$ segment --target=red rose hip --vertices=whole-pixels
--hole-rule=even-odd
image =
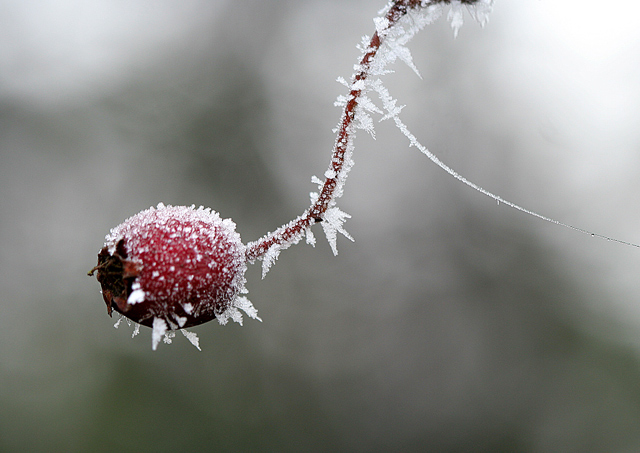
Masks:
[[[221,219],[218,213],[209,209],[159,204],[157,208],[150,208],[135,215],[111,230],[98,256],[98,264],[90,273],[97,271],[97,278],[101,285],[103,297],[109,314],[114,310],[135,322],[153,328],[153,348],[155,349],[160,339],[170,342],[167,331],[195,326],[216,318],[225,325],[229,318],[242,324],[241,309],[254,319],[258,313],[245,296],[245,276],[246,266],[245,247],[235,229],[235,224],[229,219]]]

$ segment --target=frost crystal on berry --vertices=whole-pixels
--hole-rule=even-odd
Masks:
[[[258,319],[257,311],[246,297],[245,278],[246,265],[245,248],[231,219],[221,219],[218,213],[202,207],[170,206],[160,204],[135,215],[111,230],[98,257],[98,264],[90,273],[97,272],[97,278],[101,285],[103,297],[109,314],[114,310],[132,321],[153,328],[152,343],[154,350],[162,338],[168,343],[179,328],[193,344],[198,347],[196,334],[182,330],[217,318],[220,324],[226,324],[229,318],[242,325],[241,309],[251,318]]]

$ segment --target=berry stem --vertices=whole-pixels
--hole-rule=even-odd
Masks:
[[[386,15],[386,27],[374,33],[354,75],[351,81],[351,86],[346,105],[341,117],[327,176],[317,199],[301,216],[260,239],[247,245],[246,256],[250,262],[263,257],[272,246],[289,244],[297,238],[302,237],[303,233],[314,223],[322,221],[327,210],[334,199],[340,176],[345,164],[345,155],[353,135],[353,125],[362,89],[360,88],[369,75],[371,65],[379,50],[384,40],[385,32],[396,24],[411,9],[428,6],[439,3],[450,3],[450,0],[421,1],[417,0],[394,0]],[[473,3],[477,0],[467,0],[462,3]]]

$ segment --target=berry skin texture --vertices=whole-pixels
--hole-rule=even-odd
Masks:
[[[245,276],[246,266],[245,247],[235,229],[235,224],[229,219],[221,219],[217,212],[202,207],[170,206],[159,204],[157,208],[150,208],[135,215],[112,229],[98,255],[98,264],[89,274],[96,272],[109,316],[114,310],[134,322],[153,328],[154,350],[160,338],[168,331],[196,326],[217,318],[222,325],[230,318],[242,324],[241,309],[257,320],[257,312],[245,296]]]

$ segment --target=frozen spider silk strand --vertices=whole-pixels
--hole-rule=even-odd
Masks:
[[[390,113],[390,116],[400,130],[409,140],[410,146],[414,146],[429,158],[432,162],[455,178],[477,191],[505,205],[545,221],[559,225],[579,232],[610,241],[615,242],[629,246],[640,248],[640,245],[592,232],[542,215],[511,202],[487,190],[467,179],[445,164],[434,154],[418,141],[416,137],[412,134],[398,116]],[[389,94],[383,86],[379,86],[381,98],[386,98]]]
[[[400,131],[409,139],[410,145],[417,148],[439,167],[463,183],[477,191],[507,206],[548,222],[577,231],[584,234],[629,246],[640,248],[640,245],[597,233],[559,221],[532,211],[503,198],[483,188],[464,177],[443,162],[423,145],[418,140],[408,129],[398,116],[403,107],[399,107],[379,78],[368,83],[369,88],[375,91],[382,102],[385,113],[381,120],[392,119]],[[408,24],[400,23],[387,37],[387,47],[391,49],[389,57],[381,58],[381,65],[394,61],[397,56],[419,75],[413,63],[408,49],[402,46],[398,52],[397,48],[403,45],[421,28],[432,21],[434,16],[427,10],[416,9],[406,17]],[[469,7],[469,11],[474,18],[483,25],[487,22],[489,13],[492,5],[492,1],[480,1]],[[462,8],[464,2],[452,1],[448,17],[456,37],[463,21]],[[400,44],[396,43],[399,39]]]

